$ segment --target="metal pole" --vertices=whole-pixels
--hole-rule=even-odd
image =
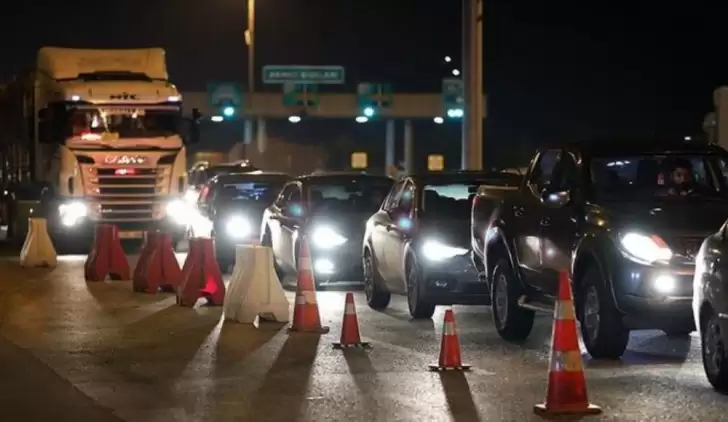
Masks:
[[[463,0],[463,26],[462,41],[464,96],[465,104],[463,121],[461,167],[464,169],[477,170],[482,170],[483,140],[483,122],[484,112],[483,89],[482,20],[483,0]]]
[[[395,139],[396,135],[395,128],[395,120],[388,120],[386,123],[385,148],[385,170],[395,165]]]
[[[262,118],[258,118],[257,124],[258,128],[257,138],[258,152],[263,155],[267,149],[267,134],[266,121]]]
[[[415,156],[413,134],[413,128],[411,120],[406,120],[404,124],[404,148],[405,170],[405,174],[413,174],[415,171]]]
[[[245,145],[251,145],[253,140],[254,126],[254,122],[251,117],[246,117],[244,121],[244,141]]]
[[[254,67],[255,59],[255,0],[248,0],[248,36],[247,38],[248,50],[248,103],[250,108],[249,112],[252,108],[253,96],[255,92],[255,65]]]

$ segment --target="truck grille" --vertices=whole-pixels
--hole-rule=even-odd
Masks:
[[[166,203],[169,199],[171,166],[160,166],[153,168],[110,167],[96,168],[83,166],[83,172],[86,177],[84,182],[91,211],[91,216],[101,222],[116,224],[123,231],[144,230],[148,228],[151,221],[157,220],[163,216]]]

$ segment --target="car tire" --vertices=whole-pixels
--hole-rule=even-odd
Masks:
[[[507,341],[519,342],[524,340],[530,335],[534,322],[535,315],[534,311],[520,307],[517,302],[523,291],[508,260],[502,258],[493,269],[493,277],[490,284],[493,322],[498,334]]]
[[[630,330],[624,326],[619,313],[605,288],[605,284],[597,268],[593,266],[586,270],[583,277],[578,302],[579,316],[582,338],[587,350],[594,359],[619,359],[625,352],[629,339]]]
[[[422,298],[422,287],[421,272],[418,266],[416,258],[409,256],[406,267],[407,295],[407,300],[409,312],[413,319],[427,319],[433,316],[435,309],[435,304],[428,302]]]
[[[391,299],[391,293],[383,288],[381,278],[373,256],[369,250],[365,250],[363,258],[363,264],[364,286],[365,294],[368,306],[373,309],[380,310],[387,308]]]
[[[724,393],[728,392],[728,353],[726,350],[726,342],[725,335],[721,332],[718,317],[716,313],[711,310],[704,313],[701,319],[701,327],[700,331],[701,343],[701,353],[704,370],[709,382],[716,390]]]

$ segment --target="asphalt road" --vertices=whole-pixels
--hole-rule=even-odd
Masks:
[[[318,298],[323,321],[332,328],[330,334],[319,336],[304,334],[288,335],[283,325],[268,323],[259,328],[221,321],[220,307],[180,308],[169,294],[148,295],[132,293],[130,282],[85,283],[82,275],[83,257],[63,257],[55,270],[20,270],[15,259],[0,260],[0,421],[86,420],[91,421],[369,421],[538,421],[531,408],[545,397],[551,318],[540,316],[532,336],[524,346],[505,343],[493,330],[487,307],[454,307],[464,360],[473,366],[471,373],[430,373],[426,366],[437,361],[444,308],[438,310],[432,321],[410,321],[403,298],[396,298],[387,312],[376,312],[366,308],[362,293],[355,294],[362,336],[373,345],[372,351],[336,351],[330,346],[338,337],[344,302],[344,291],[319,291]],[[728,399],[710,389],[700,365],[698,338],[671,339],[658,332],[641,332],[632,336],[629,350],[621,362],[597,362],[584,355],[590,399],[604,409],[603,415],[589,419],[621,421],[720,421],[728,411]]]

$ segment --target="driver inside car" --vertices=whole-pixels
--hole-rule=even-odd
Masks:
[[[684,196],[693,194],[696,190],[696,186],[691,163],[687,160],[680,159],[674,165],[671,174],[670,187],[668,190],[668,196]]]

